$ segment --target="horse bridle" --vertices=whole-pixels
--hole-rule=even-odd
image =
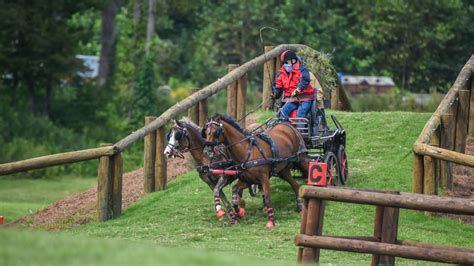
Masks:
[[[175,155],[181,158],[185,158],[183,154],[191,149],[190,144],[188,133],[186,128],[182,127],[177,124],[175,124],[170,131],[167,136],[167,141],[168,141],[167,145],[170,149],[172,153],[172,155]],[[175,131],[175,139],[178,143],[177,144],[173,144],[169,143],[169,141],[171,137],[171,132],[172,132]],[[180,143],[183,138],[184,137],[187,141],[187,145],[183,148],[180,147]],[[176,132],[179,132],[180,137],[176,139]]]
[[[223,133],[223,124],[218,122],[211,119],[209,122],[207,122],[203,130],[204,131],[210,130],[210,126],[213,125],[217,126],[217,128],[213,135],[214,137],[214,138],[218,139]],[[222,144],[216,141],[212,141],[214,142],[206,142],[205,146],[216,146]],[[205,132],[203,132],[202,137],[205,138]]]

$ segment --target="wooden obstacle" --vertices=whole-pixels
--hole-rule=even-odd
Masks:
[[[144,138],[144,164],[145,172],[144,189],[146,193],[166,189],[166,162],[163,152],[166,144],[165,131],[166,124],[173,118],[184,112],[188,111],[191,119],[202,127],[208,118],[208,106],[207,99],[228,86],[233,88],[230,92],[233,96],[231,103],[232,113],[228,113],[240,120],[245,114],[245,109],[247,81],[247,73],[256,67],[276,58],[276,65],[279,65],[279,55],[286,50],[297,50],[310,47],[298,44],[284,44],[267,49],[267,52],[241,65],[237,65],[228,74],[202,89],[192,89],[192,94],[185,99],[175,104],[158,117],[145,117],[145,126],[135,131],[121,140],[114,144],[97,148],[50,155],[4,164],[0,164],[0,175],[7,175],[25,171],[95,159],[99,159],[98,174],[98,195],[97,208],[99,221],[103,221],[120,216],[121,210],[122,173],[123,165],[121,154],[127,147]],[[245,119],[241,124],[245,127]]]
[[[400,208],[457,214],[474,215],[474,200],[424,195],[413,193],[356,190],[336,188],[306,186],[301,188],[300,193],[304,200],[304,207],[301,218],[300,234],[296,237],[295,242],[299,247],[297,261],[301,263],[319,263],[321,248],[326,249],[372,254],[372,265],[395,265],[395,257],[440,262],[464,264],[474,264],[474,249],[424,243],[397,239]],[[374,221],[374,237],[322,236],[322,231],[324,216],[325,200],[372,205],[376,206]]]
[[[452,185],[451,165],[454,163],[470,167],[474,167],[474,156],[464,154],[467,136],[474,136],[474,84],[473,80],[474,64],[474,55],[472,55],[459,74],[455,82],[446,95],[423,129],[417,140],[413,146],[413,179],[412,192],[430,195],[435,195],[439,189],[450,189]]]

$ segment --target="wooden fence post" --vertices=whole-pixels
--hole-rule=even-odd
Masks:
[[[464,153],[465,149],[467,134],[468,129],[469,109],[469,90],[460,90],[458,97],[459,97],[458,114],[456,124],[456,134],[455,147],[455,151],[459,152]]]
[[[199,104],[195,104],[197,105],[194,105],[190,108],[188,110],[188,116],[194,123],[198,125],[199,123]],[[191,92],[189,93],[193,94],[199,90],[200,89],[194,88],[192,88],[188,90]]]
[[[396,244],[397,240],[398,225],[399,217],[399,208],[388,207],[384,207],[383,213],[383,217],[381,238],[381,242],[385,243]],[[395,265],[395,256],[390,256],[380,255],[379,258],[379,263],[386,265]],[[399,192],[394,193],[399,195]]]
[[[113,168],[113,178],[114,176],[113,183],[113,191],[112,195],[113,209],[113,218],[116,218],[120,216],[122,211],[122,195],[123,173],[123,161],[121,153],[119,153],[113,156],[113,158],[114,167]]]
[[[440,186],[440,160],[435,158],[431,158],[433,159],[433,164],[434,168],[433,169],[434,189],[434,194],[438,196],[438,186]],[[431,136],[430,145],[436,147],[440,147],[440,138],[441,126],[438,126]]]
[[[144,137],[144,193],[150,193],[155,191],[155,172],[156,150],[156,131],[154,131]],[[145,116],[145,125],[147,125],[157,118],[153,116]]]
[[[424,179],[423,190],[423,194],[430,195],[435,195],[436,190],[435,189],[436,186],[435,181],[435,164],[433,158],[429,156],[424,156]],[[425,212],[426,217],[427,216],[431,216],[431,212]]]
[[[424,175],[423,156],[419,155],[414,152],[413,153],[413,176],[412,181],[413,179],[412,189],[414,193],[418,193],[422,194],[423,192],[423,179]]]
[[[309,200],[305,198],[303,198],[304,202],[303,209],[301,212],[301,217],[300,234],[305,234],[306,230],[306,226],[308,214],[308,210]],[[297,262],[301,263],[302,261],[303,246],[298,248]],[[300,196],[301,194],[301,189],[300,191]]]
[[[111,156],[103,156],[99,158],[98,176],[97,199],[97,206],[98,220],[101,222],[106,221],[113,217],[113,192],[114,170],[114,165],[113,160]],[[111,146],[111,144],[102,144],[100,147]]]
[[[236,115],[236,119],[242,121],[239,121],[240,125],[244,128],[246,127],[246,119],[241,119],[245,116],[246,110],[246,102],[247,82],[247,75],[245,74],[238,80],[237,91],[237,102]]]
[[[272,92],[272,83],[274,79],[275,75],[275,60],[271,59],[267,61],[266,61],[263,66],[263,73],[262,102],[262,107],[264,110],[268,110],[273,107],[272,106],[272,102],[271,98]],[[275,47],[273,46],[265,46],[265,53],[266,53],[270,51]]]
[[[382,233],[383,217],[384,211],[384,206],[381,206],[377,205],[375,210],[374,221],[374,238],[378,240],[380,243],[381,239]],[[380,260],[380,256],[373,253],[372,257],[372,261],[371,265],[374,266],[378,266]]]
[[[155,173],[155,191],[160,191],[166,189],[167,175],[167,168],[166,159],[164,154],[164,150],[166,145],[165,128],[164,125],[156,130],[156,150]]]
[[[339,108],[339,88],[337,88],[331,91],[331,109],[336,110],[340,109]]]
[[[314,235],[318,236],[322,235],[322,230],[324,215],[324,209],[325,205],[323,200],[314,198],[310,198],[307,210],[306,224],[305,229],[305,235],[314,236]],[[301,262],[306,263],[310,263],[319,262],[320,248],[308,248],[304,247],[302,253],[301,258]]]
[[[237,91],[238,81],[234,81],[236,82],[233,82],[227,86],[227,114],[235,118],[237,117]],[[228,67],[228,71],[229,73],[235,69],[240,66],[237,64],[229,64]]]
[[[454,149],[455,125],[455,118],[452,113],[449,113],[441,115],[441,121],[440,128],[441,134],[440,143],[440,147],[445,149],[452,150]],[[451,180],[451,168],[450,163],[445,161],[440,161],[441,174],[440,181],[440,185],[443,189],[447,189],[448,180]]]
[[[201,127],[204,127],[206,122],[208,118],[208,101],[209,100],[205,99],[199,102],[199,124],[197,124]]]
[[[474,137],[474,69],[471,75],[470,96],[469,111],[469,119],[468,132],[468,136],[473,137]]]

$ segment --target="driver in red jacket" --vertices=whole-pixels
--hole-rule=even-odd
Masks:
[[[283,101],[285,103],[278,113],[278,117],[288,117],[293,111],[297,109],[297,117],[303,118],[311,109],[315,96],[313,88],[310,83],[310,75],[304,64],[302,64],[296,53],[290,50],[287,50],[281,54],[281,58],[282,66],[277,74],[272,86],[274,97],[279,98],[283,92],[284,96]]]

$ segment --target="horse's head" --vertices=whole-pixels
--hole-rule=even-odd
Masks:
[[[164,154],[169,158],[175,158],[177,157],[184,158],[183,153],[187,151],[190,147],[190,143],[187,130],[183,124],[178,121],[173,120],[173,125],[167,135],[168,144],[165,149]]]
[[[208,157],[213,158],[218,151],[217,151],[224,141],[224,129],[223,124],[221,121],[220,116],[216,115],[217,116],[212,117],[209,122],[207,122],[201,133],[203,138],[206,140],[206,143],[204,151]]]

